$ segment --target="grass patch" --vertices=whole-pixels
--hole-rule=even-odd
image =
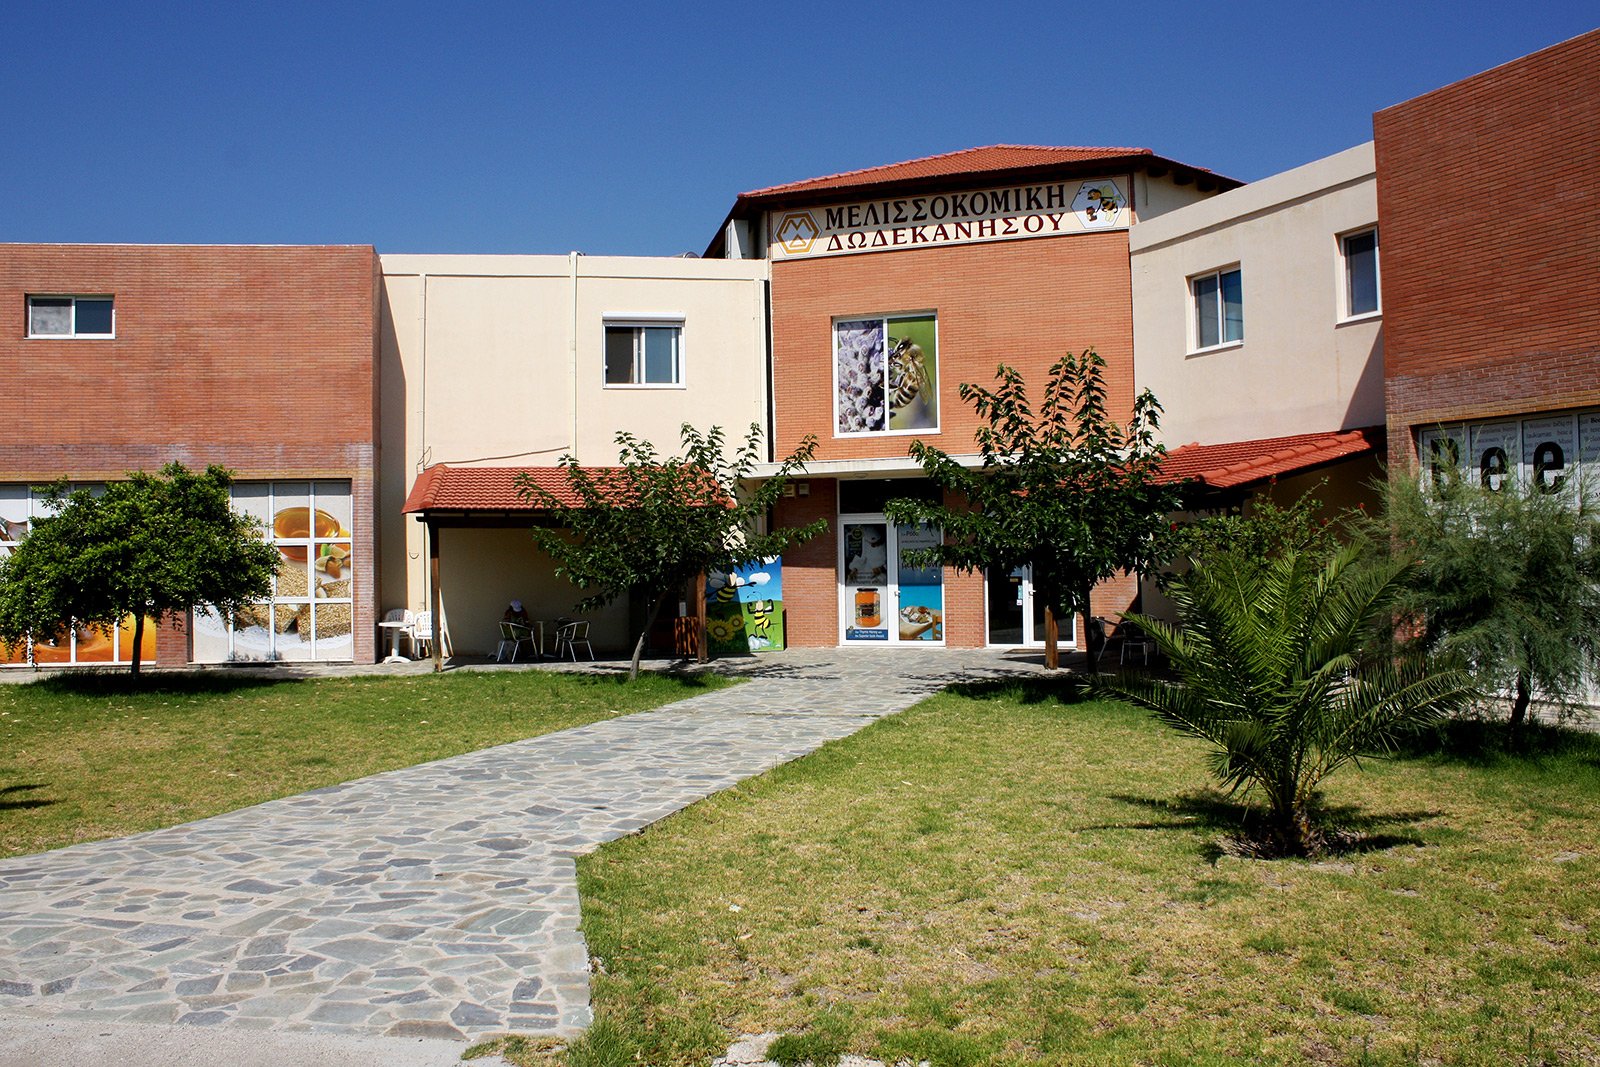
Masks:
[[[818,1019],[848,1019],[814,1048],[959,1067],[978,1064],[1523,1064],[1534,1046],[1550,1064],[1600,1061],[1600,1019],[1591,1010],[1600,961],[1600,737],[1567,734],[1524,753],[1488,752],[1459,736],[1331,778],[1323,806],[1359,846],[1320,861],[1242,859],[1222,847],[1249,813],[1208,789],[1204,747],[1117,703],[1079,700],[1068,687],[966,686],[690,808],[641,835],[611,843],[579,862],[597,1016],[638,1061],[663,1067],[706,1063],[740,1034],[773,1031],[796,1035],[785,1054],[811,1051]]]
[[[462,672],[423,676],[281,679],[208,673],[147,676],[136,685],[121,675],[74,675],[0,686],[0,856],[22,854],[181,823],[303,791],[649,708],[727,684],[718,675],[644,676],[631,685],[615,677],[534,671]]]

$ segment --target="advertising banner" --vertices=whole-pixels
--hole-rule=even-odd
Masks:
[[[938,566],[913,566],[907,560],[909,553],[938,546],[942,539],[942,531],[927,524],[901,525],[896,527],[897,550],[899,555],[897,572],[899,593],[897,618],[898,636],[901,641],[939,642],[943,640],[943,603],[942,568]]]
[[[771,557],[727,574],[715,572],[708,576],[706,591],[708,643],[713,653],[740,653],[782,650],[785,646],[781,558]]]
[[[198,608],[193,615],[193,655],[197,662],[258,661],[347,661],[354,658],[353,617],[353,515],[350,483],[341,481],[236,483],[231,491],[235,510],[258,519],[279,552],[272,599],[243,607],[229,621],[207,607]]]
[[[937,321],[933,314],[842,320],[834,323],[836,404],[836,422],[838,435],[936,430],[938,425]]]

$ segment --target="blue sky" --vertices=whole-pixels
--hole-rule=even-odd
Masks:
[[[0,168],[0,241],[374,243],[383,252],[666,254],[703,249],[739,190],[988,143],[1134,145],[1250,181],[1370,139],[1371,112],[1596,27],[1600,20],[1594,1],[1512,4],[1479,2],[1189,3],[701,3],[696,4],[393,2],[368,4],[37,3],[13,0],[0,7],[0,33],[10,45],[0,66],[0,96],[13,116]]]

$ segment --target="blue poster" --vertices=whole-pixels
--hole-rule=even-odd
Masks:
[[[736,570],[730,574],[715,572],[708,576],[706,591],[707,603],[707,626],[710,647],[717,652],[752,652],[784,649],[785,643],[782,591],[781,558],[772,557]]]

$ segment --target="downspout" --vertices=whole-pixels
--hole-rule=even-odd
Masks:
[[[429,275],[423,271],[420,275],[421,295],[419,306],[419,367],[418,407],[416,412],[417,436],[417,458],[414,473],[419,476],[426,466],[429,453],[427,441],[427,322]],[[431,605],[433,594],[431,570],[425,565],[423,569],[422,603]]]
[[[763,332],[765,344],[765,410],[767,425],[768,462],[776,462],[776,422],[775,381],[773,361],[774,341],[773,332],[771,284],[769,266],[769,277],[761,282],[762,290],[761,296],[765,322]]]
[[[578,348],[579,315],[578,304],[578,260],[580,253],[574,250],[569,252],[569,278],[571,293],[571,316],[569,342],[569,370],[572,390],[571,403],[571,453],[576,458],[578,454],[578,415],[579,393]]]

